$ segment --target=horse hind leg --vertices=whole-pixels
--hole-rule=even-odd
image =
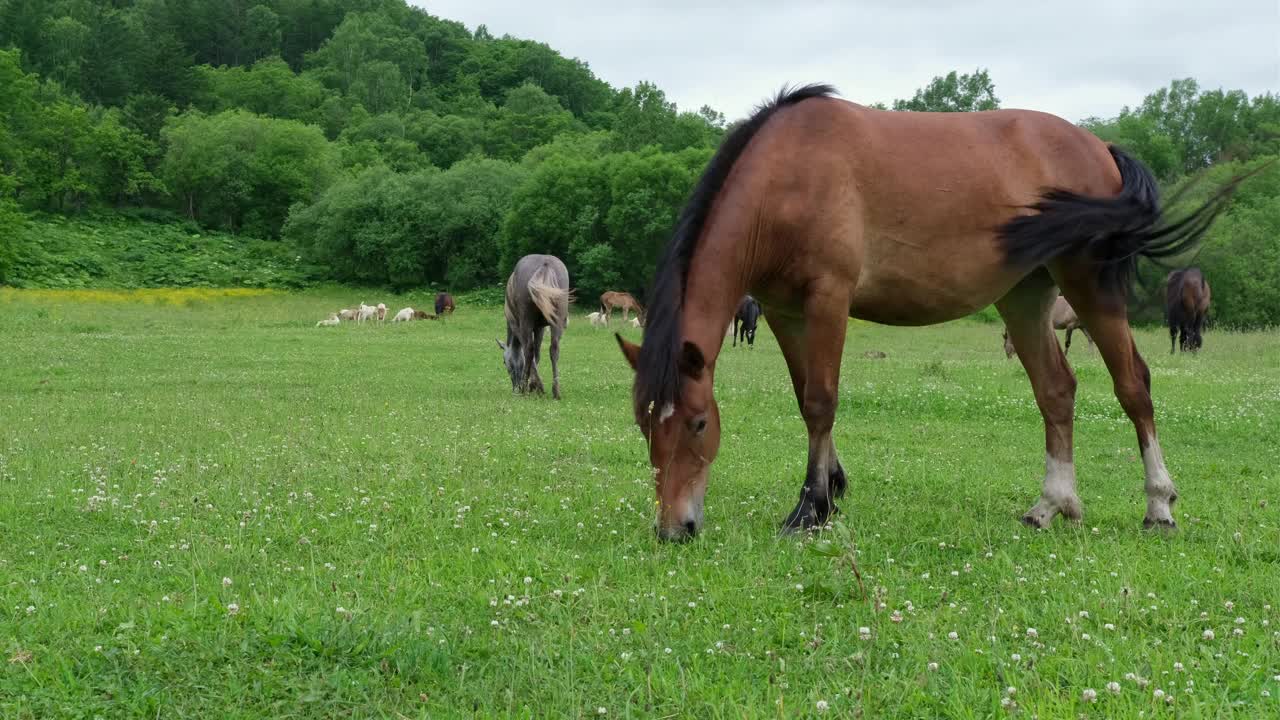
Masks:
[[[1096,275],[1089,263],[1081,263],[1063,282],[1063,292],[1091,331],[1095,342],[1112,377],[1114,394],[1134,426],[1144,465],[1147,506],[1143,524],[1147,528],[1172,529],[1176,527],[1171,510],[1178,497],[1176,488],[1165,465],[1155,426],[1149,370],[1138,351],[1128,322],[1124,296],[1115,294],[1105,294],[1097,288]]]
[[[832,435],[838,400],[839,367],[844,344],[849,303],[848,289],[837,292],[815,292],[807,299],[804,321],[790,321],[771,312],[767,317],[785,357],[808,434],[808,456],[805,479],[796,505],[782,523],[782,532],[790,532],[822,526],[839,510],[833,501],[843,495],[847,486],[847,478],[838,458]]]
[[[1082,506],[1077,493],[1073,454],[1073,420],[1076,379],[1057,340],[1056,334],[1048,320],[1056,292],[1051,278],[1042,270],[1025,279],[996,304],[1007,326],[1009,335],[1027,374],[1044,421],[1045,433],[1045,472],[1040,500],[1021,518],[1025,524],[1039,528],[1047,528],[1058,514],[1077,522],[1082,518]]]

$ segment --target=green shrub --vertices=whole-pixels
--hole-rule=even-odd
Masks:
[[[195,230],[194,224],[183,222],[153,223],[115,216],[80,219],[49,216],[34,218],[19,226],[16,233],[0,233],[14,238],[11,267],[4,279],[5,283],[24,288],[74,288],[233,287],[289,288],[307,286],[317,271],[300,260],[296,251],[286,243]]]

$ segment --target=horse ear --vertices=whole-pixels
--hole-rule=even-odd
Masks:
[[[704,356],[698,346],[691,342],[685,341],[682,348],[678,366],[681,373],[691,378],[696,379],[700,377],[706,364]]]
[[[495,342],[496,342],[499,349],[504,351],[507,349],[506,348],[505,344],[495,338]]]
[[[626,340],[619,333],[615,333],[615,338],[622,353],[633,370],[637,370],[638,358],[641,347]]]

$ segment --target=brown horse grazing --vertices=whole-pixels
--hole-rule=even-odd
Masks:
[[[1069,354],[1072,332],[1078,329],[1085,337],[1091,350],[1093,346],[1093,341],[1066,299],[1061,296],[1057,296],[1050,314],[1050,324],[1055,331],[1066,329],[1066,334],[1064,354]],[[1003,334],[1004,346],[1007,358],[1012,358],[1016,352],[1006,328]]]
[[[623,323],[627,321],[628,310],[634,310],[640,319],[642,326],[644,322],[644,310],[640,303],[628,292],[607,291],[600,296],[601,312],[605,318],[606,325],[614,309],[621,308],[623,313]]]
[[[1172,272],[1168,275],[1166,285],[1166,313],[1171,339],[1171,354],[1175,353],[1174,344],[1181,332],[1179,345],[1182,351],[1196,352],[1202,347],[1202,332],[1210,304],[1211,292],[1208,284],[1199,268],[1193,267]]]
[[[434,304],[435,314],[439,316],[447,313],[452,314],[455,308],[454,300],[451,294],[444,292],[439,292],[436,297]]]
[[[635,374],[632,406],[656,474],[658,536],[667,540],[689,539],[701,528],[709,471],[720,447],[721,425],[712,385],[725,328],[747,291],[759,299],[782,351],[808,433],[808,465],[798,503],[782,524],[785,531],[823,525],[848,483],[832,439],[841,357],[849,316],[892,325],[925,325],[957,319],[995,302],[1022,361],[1044,419],[1047,457],[1042,496],[1023,521],[1045,528],[1057,514],[1081,518],[1071,446],[1075,380],[1047,320],[1059,286],[1089,329],[1113,378],[1115,394],[1136,429],[1146,473],[1146,526],[1174,527],[1171,505],[1177,496],[1156,437],[1148,370],[1137,352],[1127,319],[1125,299],[1139,256],[1170,256],[1193,246],[1242,178],[1236,178],[1187,219],[1169,224],[1161,216],[1155,179],[1140,163],[1081,128],[1047,114],[1013,110],[967,113],[887,112],[835,99],[829,86],[814,85],[778,95],[726,137],[695,187],[656,270],[642,347],[616,337]]]

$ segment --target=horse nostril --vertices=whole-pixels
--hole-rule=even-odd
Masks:
[[[697,532],[697,525],[693,520],[689,520],[684,523],[684,527],[690,537],[695,536]]]

